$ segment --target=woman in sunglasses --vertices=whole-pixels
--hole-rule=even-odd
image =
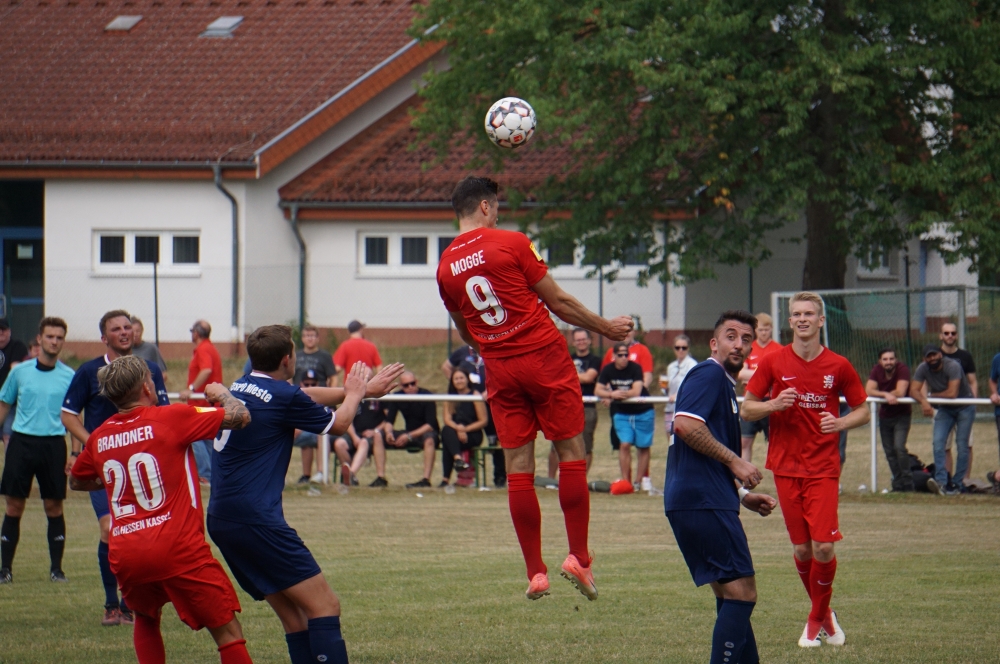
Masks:
[[[664,420],[668,439],[671,432],[676,396],[684,379],[690,370],[696,366],[698,362],[690,354],[690,340],[688,336],[681,334],[675,337],[673,344],[676,359],[668,365],[666,372],[661,378],[660,384],[665,396],[669,397],[669,402],[664,407]]]

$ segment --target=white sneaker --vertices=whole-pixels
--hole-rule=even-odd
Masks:
[[[322,482],[323,478],[322,472],[318,472],[316,473],[310,477],[310,481],[314,483],[318,483]]]
[[[647,492],[651,490],[652,486],[651,481],[649,477],[642,477],[640,485],[640,490]]]
[[[830,619],[835,632],[831,635],[824,629],[821,630],[821,634],[825,634],[825,640],[828,645],[838,646],[845,645],[846,637],[844,632],[837,621],[836,613],[831,610],[830,615]]]
[[[808,639],[808,634],[809,628],[808,621],[798,642],[799,647],[806,648],[818,647],[822,645],[818,632],[814,639]]]

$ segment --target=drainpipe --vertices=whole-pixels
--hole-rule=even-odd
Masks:
[[[239,324],[239,240],[238,213],[238,204],[236,199],[222,184],[221,164],[217,161],[213,166],[214,182],[217,189],[230,200],[232,212],[232,300],[231,323],[234,334],[234,339],[237,343],[241,341],[238,328]]]
[[[300,332],[304,326],[306,320],[305,305],[305,288],[307,257],[306,250],[306,245],[302,236],[298,218],[298,214],[299,208],[298,204],[291,204],[290,222],[292,230],[297,240],[299,247],[299,314],[298,319]]]

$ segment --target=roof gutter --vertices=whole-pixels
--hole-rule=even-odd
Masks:
[[[217,162],[212,167],[214,174],[214,182],[217,189],[230,201],[232,218],[232,295],[231,324],[233,331],[233,338],[238,344],[241,340],[239,333],[239,238],[238,211],[238,203],[236,199],[222,184],[222,174],[221,164]]]
[[[141,161],[91,160],[0,160],[0,168],[63,168],[96,169],[198,169],[215,170],[217,163],[210,161]],[[252,170],[256,167],[253,161],[245,162],[229,162],[223,165],[227,170],[236,169]]]

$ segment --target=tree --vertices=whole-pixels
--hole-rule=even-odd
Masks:
[[[951,0],[819,0],[794,2],[767,0],[534,0],[528,1],[428,0],[414,23],[413,34],[421,39],[448,41],[449,70],[429,73],[416,123],[422,137],[444,155],[456,141],[475,140],[480,160],[516,169],[518,152],[496,150],[486,139],[481,122],[491,102],[510,93],[530,100],[539,116],[539,131],[527,151],[560,145],[571,154],[564,169],[535,190],[510,192],[514,206],[530,195],[537,203],[530,216],[545,243],[581,242],[589,253],[620,261],[629,247],[644,246],[651,264],[648,275],[684,280],[710,276],[712,264],[758,264],[769,256],[762,235],[805,215],[807,258],[802,283],[805,288],[843,288],[847,255],[882,251],[946,223],[932,240],[947,258],[971,257],[977,269],[996,270],[1000,263],[999,191],[995,175],[1000,164],[1000,87],[998,2]],[[664,243],[656,240],[664,219],[679,211],[688,219],[668,225]]]

